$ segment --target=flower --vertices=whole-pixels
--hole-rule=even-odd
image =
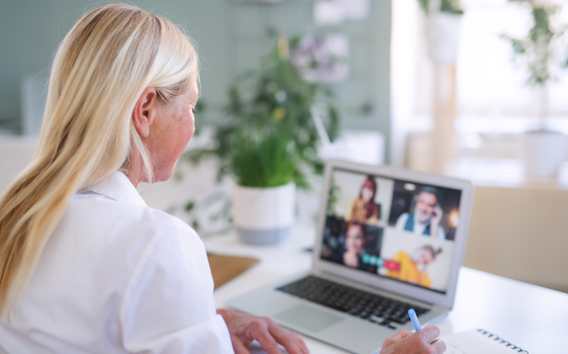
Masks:
[[[286,117],[287,111],[284,107],[277,107],[279,108],[275,108],[272,112],[272,116],[274,119],[279,121],[284,119]]]

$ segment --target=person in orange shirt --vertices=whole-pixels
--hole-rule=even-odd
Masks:
[[[390,260],[399,264],[400,266],[398,270],[388,269],[387,270],[386,276],[406,282],[429,288],[431,285],[431,281],[426,271],[427,266],[435,260],[436,256],[442,252],[441,247],[436,250],[430,245],[424,245],[413,252],[410,255],[405,252],[401,251],[395,254]]]

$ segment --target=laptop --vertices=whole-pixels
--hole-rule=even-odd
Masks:
[[[305,335],[354,353],[366,354],[379,352],[384,340],[402,329],[413,330],[407,314],[409,308],[415,309],[422,324],[440,322],[453,308],[458,276],[464,253],[474,189],[469,181],[384,166],[375,166],[337,160],[326,162],[321,204],[311,270],[273,283],[230,300],[226,303],[231,308],[259,316],[268,316],[281,325]]]

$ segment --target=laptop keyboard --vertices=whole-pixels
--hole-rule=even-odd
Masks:
[[[396,324],[402,325],[410,320],[407,313],[410,308],[414,308],[416,312],[417,316],[427,313],[428,309],[420,307],[353,288],[314,276],[307,276],[307,277],[281,287],[277,289],[281,291],[331,308],[396,330]]]

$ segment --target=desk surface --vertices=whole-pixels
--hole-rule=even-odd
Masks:
[[[568,294],[562,293],[463,267],[460,272],[455,307],[448,317],[438,324],[444,335],[476,328],[484,328],[527,350],[532,354],[543,353],[547,354],[568,352],[568,340],[565,339],[568,334]],[[208,251],[232,255],[259,257],[262,261],[245,273],[216,290],[215,295],[216,304],[219,308],[224,307],[226,300],[294,273],[309,270],[311,266],[311,254],[302,250],[313,245],[315,233],[312,229],[296,226],[292,234],[281,246],[257,247],[244,244],[232,233],[207,237],[203,240]],[[312,339],[304,337],[312,354],[327,353],[343,353],[345,352]]]

